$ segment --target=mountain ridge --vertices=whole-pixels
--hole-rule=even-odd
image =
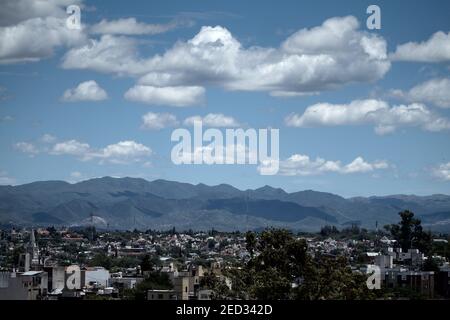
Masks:
[[[37,181],[21,185],[0,187],[0,224],[14,223],[22,225],[83,225],[92,213],[112,228],[126,229],[137,228],[167,228],[171,227],[184,228],[188,226],[193,229],[212,228],[228,230],[255,229],[270,226],[282,227],[305,231],[318,231],[323,225],[330,224],[342,228],[358,220],[364,228],[374,228],[375,224],[382,225],[397,222],[399,211],[408,209],[425,218],[429,229],[450,230],[450,221],[447,216],[439,213],[450,211],[450,196],[442,194],[425,196],[407,195],[393,195],[346,198],[332,193],[310,190],[290,192],[267,185],[254,189],[241,190],[229,184],[209,185],[201,183],[195,184],[159,179],[150,181],[140,178],[116,178],[107,176],[73,183],[57,180]]]

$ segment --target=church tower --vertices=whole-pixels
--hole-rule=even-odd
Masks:
[[[38,266],[39,266],[40,261],[39,256],[39,249],[36,242],[35,238],[35,234],[34,229],[31,229],[30,241],[28,245],[27,251],[30,255],[31,259],[31,268],[33,269]]]

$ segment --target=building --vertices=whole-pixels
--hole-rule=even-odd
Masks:
[[[447,266],[440,269],[436,276],[436,291],[441,297],[450,298],[450,267]]]
[[[28,271],[23,273],[7,272],[0,272],[0,300],[39,300],[46,297],[48,289],[48,276],[46,272],[42,271]]]
[[[85,282],[86,286],[94,286],[104,288],[109,287],[110,275],[110,271],[102,267],[93,267],[91,268],[86,268],[85,273]]]
[[[393,256],[389,255],[378,255],[374,257],[374,264],[380,267],[381,270],[394,268],[393,267]]]
[[[42,269],[43,261],[40,256],[40,252],[35,239],[35,233],[33,228],[30,234],[30,240],[25,249],[25,253],[20,254],[19,259],[19,272],[26,272],[32,270],[38,270]]]
[[[147,300],[175,300],[177,299],[177,295],[175,291],[173,290],[148,290],[147,295]]]
[[[401,268],[396,269],[386,269],[384,273],[384,279],[382,278],[383,285],[389,288],[407,288],[416,292],[428,298],[434,298],[434,291],[435,277],[434,272],[430,271],[412,271]]]

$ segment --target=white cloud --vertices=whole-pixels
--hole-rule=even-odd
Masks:
[[[99,101],[104,100],[108,98],[106,91],[99,86],[94,80],[89,80],[91,81],[86,81],[81,83],[76,87],[65,91],[63,97],[62,96],[63,101],[69,102],[84,101]]]
[[[56,137],[50,134],[45,134],[39,139],[44,143],[52,143],[56,141],[57,139]]]
[[[200,32],[188,41],[178,41],[163,54],[143,59],[139,54],[136,41],[127,38],[105,35],[83,47],[71,49],[64,58],[63,67],[70,68],[90,69],[102,72],[130,75],[143,75],[138,84],[153,87],[195,86],[215,85],[230,90],[268,91],[275,95],[291,96],[301,94],[310,94],[355,82],[369,82],[381,79],[391,66],[386,56],[386,41],[379,36],[359,30],[359,24],[356,18],[349,16],[340,18],[333,18],[326,21],[319,27],[301,30],[291,36],[277,48],[252,47],[246,48],[226,29],[220,26],[212,27],[206,26],[201,28]]]
[[[366,162],[362,157],[358,157],[355,159],[350,163],[344,166],[341,170],[342,173],[360,173],[369,172],[380,169],[387,169],[389,166],[387,162],[385,161],[376,161],[372,163]]]
[[[450,181],[450,162],[446,163],[440,164],[439,165],[433,168],[432,169],[432,174],[436,177],[445,181]]]
[[[442,31],[438,31],[431,36],[428,40],[419,43],[415,42],[410,42],[403,44],[397,46],[395,53],[391,54],[391,60],[428,62],[443,62],[450,61],[450,32],[446,34]]]
[[[203,146],[194,148],[192,151],[182,150],[177,156],[181,163],[190,163],[194,162],[196,158],[202,159],[203,163],[207,163],[211,164],[214,163],[218,164],[233,163],[237,162],[238,158],[243,157],[244,162],[251,164],[257,164],[258,158],[257,152],[248,148],[248,146],[240,143],[235,144],[233,143],[227,143],[224,145],[220,144]],[[268,166],[269,170],[273,166]]]
[[[431,79],[415,86],[408,91],[396,90],[391,90],[391,95],[412,102],[417,102],[430,103],[438,107],[445,108],[450,108],[450,78],[437,78],[435,79]]]
[[[32,157],[40,152],[39,151],[39,150],[34,144],[26,142],[19,142],[14,145],[14,148],[24,153],[28,154]]]
[[[194,86],[184,87],[186,86],[168,87],[158,87],[142,85],[136,85],[128,90],[124,95],[127,100],[145,103],[153,105],[165,105],[177,107],[184,107],[203,104],[205,89],[202,87]]]
[[[95,156],[101,159],[112,163],[123,164],[135,162],[138,162],[152,154],[152,150],[146,146],[136,142],[128,140],[129,141],[121,141],[115,144],[109,145],[99,151]]]
[[[49,153],[53,155],[69,155],[74,156],[83,161],[97,160],[101,163],[109,162],[115,164],[126,164],[143,161],[147,157],[152,154],[152,150],[144,145],[131,140],[121,141],[115,144],[111,144],[103,148],[98,149],[92,148],[89,144],[80,142],[76,140],[69,140],[55,144]]]
[[[339,161],[331,161],[318,157],[315,159],[311,159],[308,155],[294,154],[287,159],[279,162],[279,175],[294,176],[307,176],[318,175],[326,173],[331,173],[348,174],[372,172],[376,170],[386,169],[389,168],[389,164],[385,161],[366,162],[362,157],[358,157],[348,164],[344,165]],[[260,172],[265,164],[261,164],[258,168]]]
[[[6,171],[0,171],[0,185],[12,185],[16,184],[16,180],[15,179],[10,177]]]
[[[73,139],[68,141],[60,142],[55,144],[50,152],[50,154],[57,155],[66,155],[83,156],[83,157],[89,153],[90,152],[90,148],[89,144],[85,143],[78,142],[78,141]]]
[[[2,9],[0,12],[0,26],[13,25],[26,20],[34,18],[51,16],[60,18],[64,18],[67,16],[65,11],[67,6],[72,5],[78,5],[83,6],[82,1],[80,0],[47,0],[43,1],[29,0],[2,0]]]
[[[150,24],[139,22],[134,18],[122,18],[124,19],[111,20],[109,21],[104,19],[90,28],[90,32],[96,34],[106,34],[135,35],[142,35],[147,34],[151,35],[158,34],[170,31],[178,27],[193,24],[190,21],[174,20],[168,23],[162,24]]]
[[[13,63],[38,61],[39,59],[50,57],[53,53],[55,48],[61,46],[71,47],[82,44],[87,40],[83,30],[72,30],[66,27],[66,22],[65,18],[48,17],[43,18],[39,17],[23,21],[15,25],[0,27],[0,63],[6,64]]]
[[[63,60],[62,67],[66,69],[87,69],[105,73],[115,73],[121,75],[136,75],[143,72],[145,61],[138,57],[137,42],[133,39],[121,36],[104,35],[98,40],[90,39],[87,44],[71,49],[64,55]]]
[[[149,112],[141,117],[143,122],[141,127],[144,129],[159,130],[169,127],[177,126],[179,123],[175,115],[168,113],[157,113]]]
[[[374,124],[376,134],[385,134],[393,132],[399,127],[419,127],[428,131],[441,131],[450,129],[450,120],[440,116],[428,109],[425,105],[416,103],[408,105],[396,105],[391,107],[388,103],[380,100],[370,99],[366,100],[357,100],[353,101],[349,104],[338,104],[320,103],[307,107],[305,111],[302,115],[294,113],[288,115],[285,119],[286,126],[299,127],[330,126]]]
[[[223,114],[218,114],[210,113],[205,116],[192,116],[185,119],[183,123],[187,126],[193,126],[195,120],[196,121],[202,121],[202,125],[206,127],[228,127],[228,128],[240,126],[239,122],[231,116],[227,116]]]

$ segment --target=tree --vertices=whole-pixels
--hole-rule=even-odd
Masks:
[[[231,294],[234,298],[245,299],[267,299],[271,300],[288,299],[365,299],[372,298],[367,288],[365,275],[353,273],[348,266],[348,260],[344,257],[337,258],[323,256],[313,257],[308,254],[308,248],[305,239],[294,237],[289,231],[281,229],[269,229],[264,231],[257,237],[253,234],[247,232],[247,249],[254,249],[254,255],[242,268],[230,270],[227,275],[232,279],[232,290]]]
[[[339,232],[339,230],[335,227],[337,226],[331,226],[327,225],[323,227],[322,227],[320,231],[320,234],[325,237],[332,235],[340,233]]]
[[[432,238],[431,234],[423,231],[421,224],[421,220],[414,217],[414,213],[408,210],[406,210],[399,213],[401,220],[398,224],[389,225],[385,227],[398,242],[403,251],[406,251],[410,248],[416,248],[427,255],[430,253],[432,246]]]
[[[124,293],[125,298],[127,299],[142,300],[146,300],[148,290],[165,290],[172,289],[173,286],[167,273],[153,272],[146,276],[143,281],[137,284],[135,288]]]
[[[143,258],[141,262],[141,270],[144,271],[151,271],[153,268],[153,263],[152,263],[150,255],[146,254]]]
[[[255,233],[248,231],[246,234],[246,248],[247,250],[250,254],[251,258],[253,258],[255,249],[256,249],[256,245],[257,243]]]
[[[247,233],[246,238],[248,242],[246,245],[252,256],[243,269],[234,271],[230,274],[233,280],[233,288],[234,292],[237,297],[262,299],[288,299],[290,294],[291,284],[295,279],[301,275],[307,259],[307,245],[304,239],[295,239],[289,231],[281,229],[269,229],[262,232],[257,240],[253,233]]]
[[[425,262],[422,268],[423,271],[432,271],[436,272],[436,273],[440,271],[439,265],[440,265],[438,260],[434,258],[430,257],[428,257],[428,258]]]
[[[229,296],[229,291],[230,291],[224,280],[216,275],[212,272],[208,272],[210,273],[205,273],[200,282],[200,287],[205,289],[209,289],[213,291],[211,298],[214,300],[220,299],[220,300],[224,299]]]
[[[324,256],[320,255],[313,259],[306,269],[300,285],[295,290],[295,298],[305,300],[353,300],[370,299],[374,298],[373,292],[368,289],[366,283],[367,277],[363,274],[354,273],[349,266],[345,257]]]

